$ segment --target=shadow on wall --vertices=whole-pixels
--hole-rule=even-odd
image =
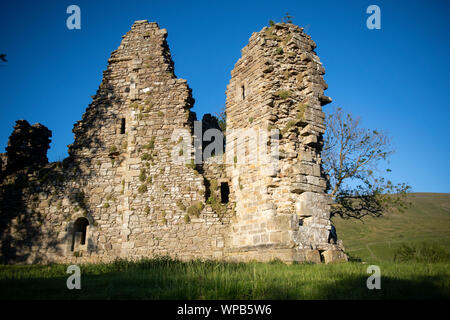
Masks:
[[[57,233],[43,230],[42,226],[45,222],[45,216],[36,211],[38,202],[26,206],[24,190],[26,187],[32,195],[37,186],[30,186],[26,171],[14,175],[13,181],[9,182],[4,182],[0,187],[0,263],[8,263],[25,262],[38,263],[46,261],[44,251],[50,251],[57,252]],[[45,238],[45,243],[41,240]]]
[[[78,138],[69,148],[70,156],[61,162],[48,164],[47,153],[50,143],[51,131],[41,124],[30,125],[26,120],[18,120],[8,142],[7,153],[1,155],[0,160],[0,263],[15,263],[19,262],[38,263],[47,261],[46,256],[61,254],[58,244],[62,241],[69,244],[73,241],[71,231],[66,229],[65,238],[59,240],[54,226],[71,217],[63,217],[63,212],[57,212],[62,215],[50,222],[44,211],[48,211],[48,206],[43,210],[39,209],[39,194],[53,195],[60,199],[68,193],[73,203],[77,203],[76,195],[82,193],[70,183],[89,178],[89,172],[83,172],[83,168],[89,168],[93,166],[91,158],[83,158],[77,161],[76,156],[79,149],[90,148],[95,145],[103,145],[93,129],[95,120],[106,115],[106,105],[101,108],[88,107],[81,120],[75,124],[73,131]],[[98,90],[93,103],[104,100],[109,91],[107,84]],[[120,160],[119,156],[111,153],[105,157]],[[88,249],[93,250],[94,244],[88,239]],[[123,102],[116,99],[116,103]]]
[[[56,178],[54,166],[48,165],[47,152],[52,134],[46,127],[38,123],[31,126],[26,120],[18,120],[9,138],[6,154],[2,154],[3,161],[0,182],[0,263],[21,262],[40,262],[44,260],[44,255],[40,253],[42,249],[53,252],[57,251],[56,233],[44,229],[46,215],[39,213],[39,193],[44,190],[41,185],[52,178]],[[46,241],[42,241],[45,237]]]

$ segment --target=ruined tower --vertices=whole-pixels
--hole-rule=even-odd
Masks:
[[[325,71],[315,51],[316,44],[299,27],[291,24],[276,24],[252,35],[247,46],[242,51],[242,56],[236,64],[227,90],[226,110],[227,118],[227,153],[233,153],[236,165],[227,168],[227,173],[234,185],[236,206],[236,221],[232,229],[232,245],[236,255],[259,260],[278,258],[285,261],[321,261],[321,253],[325,254],[324,259],[345,258],[338,247],[327,242],[331,230],[329,200],[325,193],[326,183],[321,167],[320,153],[323,143],[321,135],[325,132],[323,106],[332,100],[323,94],[327,86],[322,77]],[[273,136],[269,148],[277,149],[269,163],[255,163],[247,159],[240,161],[239,154],[234,154],[232,148],[245,149],[248,155],[259,154],[258,148],[265,147],[260,143],[246,143],[241,131],[244,127],[255,132],[267,132]],[[278,130],[278,140],[274,134]]]
[[[324,117],[321,107],[331,100],[323,95],[326,85],[322,78],[324,69],[314,51],[315,44],[300,28],[291,24],[277,24],[252,35],[233,71],[227,90],[226,110],[227,120],[226,155],[213,157],[200,164],[190,161],[195,152],[194,143],[200,139],[194,131],[195,114],[191,111],[194,101],[186,81],[175,77],[174,66],[166,40],[167,32],[156,24],[137,20],[111,56],[101,84],[82,118],[74,127],[75,141],[69,148],[69,157],[60,163],[40,163],[38,167],[12,175],[5,175],[0,185],[0,259],[6,262],[85,262],[110,261],[118,257],[129,258],[168,256],[185,260],[198,258],[240,261],[280,259],[287,262],[300,261],[328,262],[346,259],[341,244],[328,243],[330,228],[329,205],[320,161]],[[255,130],[269,137],[269,143],[259,143],[266,140],[240,134],[239,130]],[[208,115],[204,117],[204,128],[218,128],[217,120]],[[245,161],[262,151],[266,151],[265,160]],[[14,190],[14,205],[7,197]]]

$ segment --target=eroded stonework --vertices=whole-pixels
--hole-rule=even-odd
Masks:
[[[172,161],[176,157],[193,157],[195,149],[184,149],[182,145],[195,145],[193,99],[186,81],[175,77],[174,66],[166,40],[167,31],[144,20],[135,22],[111,57],[101,85],[82,118],[74,127],[75,141],[69,148],[69,157],[60,163],[35,162],[30,166],[18,166],[8,170],[16,143],[0,157],[1,262],[87,262],[110,261],[118,257],[133,259],[143,257],[168,256],[185,260],[198,258],[240,261],[280,259],[287,262],[298,261],[328,262],[346,260],[341,241],[336,244],[329,241],[330,228],[329,199],[325,193],[326,183],[321,167],[320,153],[324,131],[322,106],[332,100],[323,95],[326,85],[322,77],[324,69],[314,51],[315,43],[298,27],[291,24],[277,24],[252,35],[233,71],[227,90],[226,111],[227,117],[226,152],[221,159],[232,159],[221,164],[215,161],[219,156],[206,159],[203,164]],[[235,130],[252,129],[273,134],[281,158],[275,163],[246,163],[234,149],[246,143],[245,154],[254,154],[261,147],[238,137]],[[217,119],[205,114],[203,128],[219,128]],[[181,137],[173,134],[178,129],[191,134]],[[42,125],[34,125],[45,133]]]

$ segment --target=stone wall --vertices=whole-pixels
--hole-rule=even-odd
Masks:
[[[276,258],[289,262],[310,260],[320,262],[320,251],[327,261],[345,258],[339,245],[332,245],[327,242],[330,227],[328,201],[325,194],[325,182],[320,167],[321,136],[324,131],[321,105],[331,100],[322,94],[326,86],[322,78],[324,70],[314,52],[315,43],[297,27],[290,24],[279,24],[253,34],[234,70],[227,91],[227,151],[225,155],[216,155],[197,165],[190,160],[194,153],[194,126],[196,115],[191,111],[194,101],[186,81],[175,77],[174,66],[166,40],[166,30],[144,20],[135,22],[117,49],[112,53],[99,88],[81,120],[74,125],[75,141],[69,148],[69,157],[62,162],[47,164],[46,156],[38,152],[40,161],[31,161],[32,166],[19,166],[14,174],[5,175],[0,187],[0,257],[2,262],[80,262],[109,261],[119,257],[132,259],[143,257],[166,256],[183,259],[270,260]],[[278,164],[260,162],[249,164],[243,161],[246,155],[255,155],[260,144],[238,138],[232,129],[245,129],[278,130],[282,135],[269,146],[269,151],[276,149],[276,143],[282,152]],[[218,128],[217,118],[205,114],[203,132],[209,128]],[[248,144],[247,151],[235,155],[232,150],[239,145]],[[46,152],[48,146],[44,140],[30,145]],[[13,148],[8,148],[8,157],[21,154]],[[31,154],[33,150],[27,149],[23,155]],[[11,138],[17,136],[17,127]]]
[[[7,158],[7,154],[5,153],[0,153],[0,182],[2,177],[5,172],[6,174]]]
[[[5,173],[12,173],[25,167],[38,167],[48,163],[47,154],[51,140],[49,139],[52,135],[51,131],[41,124],[37,123],[31,126],[26,120],[18,120],[10,137],[6,148],[7,154],[7,159],[5,169]]]

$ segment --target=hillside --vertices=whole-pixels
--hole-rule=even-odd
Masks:
[[[395,250],[402,244],[418,244],[423,243],[436,244],[450,250],[450,194],[432,193],[412,193],[408,196],[411,203],[411,207],[402,213],[396,212],[390,212],[379,218],[366,218],[361,221],[352,219],[346,220],[339,218],[332,218],[338,233],[338,237],[344,241],[344,245],[346,250],[351,256],[360,258],[364,261],[393,261]]]

